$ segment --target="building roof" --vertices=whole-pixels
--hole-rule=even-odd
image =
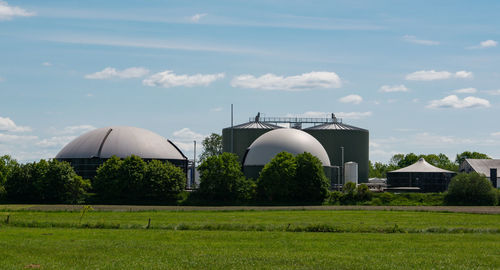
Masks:
[[[78,137],[66,145],[56,156],[56,158],[109,158],[114,155],[120,158],[124,158],[133,155],[148,159],[175,159],[182,160],[187,158],[184,155],[172,142],[161,136],[148,130],[140,128],[124,126],[111,126],[90,131]]]
[[[305,129],[306,130],[355,130],[364,131],[368,132],[368,130],[353,126],[341,123],[342,122],[335,122],[331,123],[327,123],[310,127]]]
[[[319,141],[309,134],[300,130],[289,128],[283,128],[270,131],[262,135],[251,144],[244,159],[244,165],[247,166],[262,166],[266,164],[280,152],[287,152],[295,155],[308,152],[319,158],[323,165],[324,166],[330,166],[330,161],[327,153]]]
[[[270,129],[268,130],[283,128],[283,127],[268,123],[260,122],[256,121],[253,121],[245,123],[239,125],[233,126],[233,129]],[[229,130],[232,127],[228,127]]]
[[[428,173],[454,173],[454,172],[442,169],[434,166],[426,162],[424,158],[420,158],[417,162],[409,166],[396,170],[389,172],[392,173],[405,173],[409,172]]]
[[[466,161],[472,168],[475,172],[483,174],[487,177],[489,178],[490,176],[490,169],[495,167],[500,174],[500,159],[465,159],[465,163]]]

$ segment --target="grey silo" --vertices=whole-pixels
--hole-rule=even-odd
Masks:
[[[342,158],[341,147],[344,147],[344,162],[354,161],[354,162],[358,163],[358,170],[359,182],[363,183],[368,181],[369,167],[369,132],[368,130],[348,125],[338,121],[335,117],[332,117],[334,121],[330,123],[323,124],[307,128],[303,130],[317,139],[323,146],[327,152],[332,166],[341,166],[342,162]]]
[[[222,134],[223,152],[230,152],[235,153],[238,157],[240,162],[243,162],[243,158],[248,147],[259,137],[265,133],[272,130],[277,129],[282,127],[275,125],[267,123],[259,122],[259,118],[256,116],[255,121],[251,121],[246,123],[235,126],[233,128],[229,127],[223,129]],[[233,138],[231,141],[231,129]],[[231,147],[231,142],[233,144]]]

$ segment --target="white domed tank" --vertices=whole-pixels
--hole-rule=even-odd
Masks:
[[[324,167],[330,167],[330,161],[327,153],[319,141],[312,136],[305,132],[297,129],[287,128],[283,128],[270,131],[262,135],[253,142],[248,149],[243,160],[244,172],[247,177],[256,179],[258,176],[262,168],[274,158],[279,152],[287,152],[295,155],[307,152],[317,157],[322,163]]]
[[[155,133],[145,129],[135,127],[121,126],[111,126],[90,131],[78,137],[66,145],[55,157],[57,160],[70,162],[74,168],[76,173],[85,178],[92,178],[96,173],[97,168],[108,159],[114,155],[120,158],[125,158],[131,155],[135,155],[140,157],[147,161],[152,159],[170,162],[186,171],[187,169],[187,158],[171,141]]]

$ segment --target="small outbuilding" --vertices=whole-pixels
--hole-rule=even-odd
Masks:
[[[404,190],[405,188],[410,191],[427,192],[442,192],[447,190],[450,179],[456,175],[455,172],[442,169],[434,166],[425,161],[426,160],[422,158],[415,163],[407,167],[392,171],[387,173],[387,181],[388,189],[397,190]]]

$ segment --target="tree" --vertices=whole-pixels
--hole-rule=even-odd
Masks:
[[[459,174],[453,177],[448,187],[448,190],[445,196],[445,202],[450,205],[496,205],[498,202],[498,198],[497,191],[493,187],[491,183],[484,175],[474,172],[470,173],[465,173]]]
[[[297,164],[295,177],[291,184],[290,190],[295,201],[306,202],[323,202],[328,194],[329,181],[324,172],[323,166],[320,160],[315,156],[306,152],[305,153],[299,154],[295,157]]]
[[[211,135],[207,137],[202,141],[203,151],[199,157],[199,161],[201,162],[205,160],[207,158],[212,156],[216,156],[222,154],[223,150],[222,141],[222,136],[218,134],[214,133],[211,134]]]
[[[255,183],[251,180],[245,178],[241,170],[241,166],[236,155],[231,153],[221,153],[223,154],[210,156],[203,160],[198,169],[200,173],[200,185],[197,192],[204,200],[225,201],[244,201],[252,198],[255,188]]]
[[[97,169],[97,173],[93,180],[93,188],[96,193],[103,198],[108,199],[115,198],[122,194],[121,185],[121,176],[120,172],[123,161],[116,156],[113,156],[107,160]]]
[[[455,161],[455,162],[459,167],[465,160],[466,159],[490,159],[492,158],[487,155],[482,153],[466,151],[460,154],[457,154]]]
[[[145,182],[145,176],[147,164],[143,159],[135,155],[130,156],[125,158],[121,164],[119,172],[120,188],[121,192],[120,195],[121,198],[131,200],[138,200],[144,198],[147,191],[147,186]]]
[[[265,165],[260,174],[257,184],[257,191],[260,198],[269,201],[289,201],[292,197],[290,185],[295,179],[297,170],[297,163],[295,158],[292,154],[285,152],[281,152],[274,157],[270,162]]]
[[[90,187],[90,183],[76,174],[70,164],[66,162],[60,162],[56,160],[52,160],[48,162],[44,160],[37,162],[19,165],[15,165],[8,177],[5,187],[8,199],[18,202],[51,203],[77,203],[81,201]]]
[[[4,198],[6,196],[5,183],[7,180],[7,178],[14,168],[14,167],[18,165],[16,160],[12,159],[9,155],[5,155],[1,157],[0,158],[0,200]]]
[[[181,168],[177,167],[169,162],[165,163],[158,160],[152,160],[147,165],[144,179],[146,180],[147,191],[146,195],[154,200],[165,201],[174,200],[185,189],[186,181],[186,176]]]

